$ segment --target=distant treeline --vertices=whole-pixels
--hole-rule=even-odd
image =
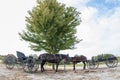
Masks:
[[[120,62],[120,55],[118,58],[118,62]]]
[[[2,56],[4,55],[0,55],[0,60],[3,60],[6,55]]]

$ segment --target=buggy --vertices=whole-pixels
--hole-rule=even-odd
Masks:
[[[17,58],[13,55],[7,55],[4,61],[6,65],[7,68],[9,69],[13,69],[16,64],[17,68],[22,69],[26,72],[31,72],[29,73],[36,72],[39,67],[39,60],[35,58],[32,57],[34,56],[30,56],[26,57],[24,53],[17,51],[16,50],[17,56],[19,58]]]
[[[117,66],[118,62],[118,61],[117,57],[112,54],[100,54],[102,55],[94,56],[90,59],[92,60],[88,60],[88,65],[87,63],[88,67],[88,68],[93,69],[98,68],[99,67],[99,63],[102,62],[106,64],[108,66],[106,67],[112,68]]]

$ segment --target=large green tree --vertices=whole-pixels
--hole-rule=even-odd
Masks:
[[[30,42],[30,48],[34,50],[35,51],[39,51],[44,50],[49,53],[52,54],[60,53],[59,52],[60,50],[71,49],[73,49],[76,43],[80,42],[79,41],[75,35],[76,33],[76,26],[80,24],[81,23],[80,12],[78,12],[75,8],[71,7],[66,7],[65,4],[62,4],[60,3],[56,0],[37,0],[37,5],[30,11],[28,11],[29,16],[26,17],[26,30],[20,33],[19,34],[23,40]]]

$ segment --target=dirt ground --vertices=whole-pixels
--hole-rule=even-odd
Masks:
[[[56,73],[52,70],[47,68],[46,71],[47,72],[41,73],[39,69],[38,72],[30,74],[31,73],[27,73],[22,70],[20,70],[16,68],[15,68],[11,70],[6,69],[6,66],[4,64],[0,64],[0,80],[120,80],[120,64],[118,64],[118,66],[114,68],[109,68],[105,65],[100,65],[98,69],[90,69],[82,70],[82,67],[76,67],[76,72],[72,70],[72,67],[67,67],[66,65],[66,73],[63,68],[59,68],[59,72]]]

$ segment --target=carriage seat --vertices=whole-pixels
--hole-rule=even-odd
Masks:
[[[27,58],[24,53],[17,51],[16,50],[17,53],[18,61],[22,62],[27,59]]]

